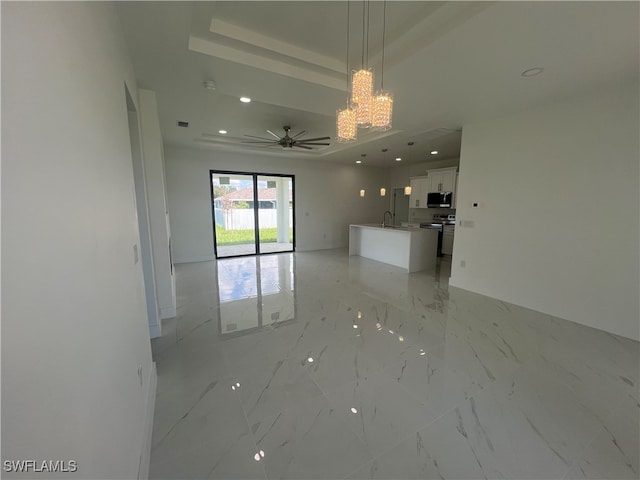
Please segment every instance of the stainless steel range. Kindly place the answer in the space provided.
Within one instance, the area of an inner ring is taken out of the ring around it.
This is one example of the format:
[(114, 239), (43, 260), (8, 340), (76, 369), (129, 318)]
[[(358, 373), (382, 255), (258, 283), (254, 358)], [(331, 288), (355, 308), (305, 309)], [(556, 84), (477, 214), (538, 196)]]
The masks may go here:
[(426, 228), (442, 230), (443, 225), (455, 225), (456, 220), (455, 218), (455, 214), (439, 214), (435, 213), (437, 214), (433, 214), (433, 221), (420, 223), (420, 228)]
[(443, 254), (442, 250), (443, 242), (443, 231), (446, 227), (447, 230), (454, 230), (456, 221), (455, 218), (455, 214), (437, 214), (433, 214), (433, 220), (429, 222), (424, 222), (420, 223), (420, 227), (423, 228), (438, 230), (438, 237), (437, 256), (442, 258)]

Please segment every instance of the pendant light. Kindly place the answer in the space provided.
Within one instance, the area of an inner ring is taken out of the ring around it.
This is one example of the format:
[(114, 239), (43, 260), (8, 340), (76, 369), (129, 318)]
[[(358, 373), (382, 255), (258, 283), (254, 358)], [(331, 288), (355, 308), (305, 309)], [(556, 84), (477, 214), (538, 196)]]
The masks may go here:
[[(383, 155), (383, 164), (386, 165), (386, 153), (388, 150), (387, 148), (383, 148), (381, 151)], [(384, 197), (385, 195), (386, 197), (386, 189), (385, 187), (381, 187), (380, 190), (380, 196)]]
[(372, 130), (381, 131), (389, 130), (392, 126), (393, 100), (393, 95), (389, 92), (384, 90), (384, 50), (385, 42), (386, 20), (386, 0), (383, 1), (383, 20), (382, 43), (381, 76), (381, 89), (374, 96), (371, 103), (371, 124)]
[[(342, 143), (357, 140), (357, 128), (370, 128), (377, 131), (385, 131), (392, 128), (393, 101), (393, 95), (384, 89), (384, 71), (386, 20), (386, 0), (383, 3), (383, 16), (381, 78), (381, 88), (374, 96), (373, 89), (374, 82), (373, 75), (373, 69), (368, 67), (369, 20), (370, 14), (370, 0), (362, 1), (362, 54), (360, 70), (351, 70), (351, 94), (348, 98), (346, 108), (337, 110), (336, 122), (337, 140)], [(349, 37), (350, 19), (349, 0), (347, 0), (347, 78), (349, 74)], [(347, 93), (349, 96), (349, 79), (347, 79)]]
[(349, 97), (349, 52), (350, 12), (349, 1), (347, 1), (347, 52), (346, 59), (347, 71), (346, 69), (347, 84), (346, 88), (347, 92), (347, 104), (346, 108), (337, 110), (336, 121), (336, 131), (337, 141), (340, 143), (346, 143), (355, 141), (357, 138), (357, 111), (351, 104)]
[[(368, 20), (369, 12), (369, 0), (363, 0), (362, 13), (362, 52), (361, 69), (352, 72), (352, 86), (351, 91), (352, 93), (351, 100), (357, 107), (357, 121), (358, 127), (365, 128), (371, 127), (371, 123), (373, 88), (373, 70), (368, 67), (368, 40), (369, 22), (367, 21), (365, 26), (365, 16)], [(365, 43), (367, 47), (367, 57), (365, 57)], [(366, 43), (365, 40), (365, 31), (366, 33)]]

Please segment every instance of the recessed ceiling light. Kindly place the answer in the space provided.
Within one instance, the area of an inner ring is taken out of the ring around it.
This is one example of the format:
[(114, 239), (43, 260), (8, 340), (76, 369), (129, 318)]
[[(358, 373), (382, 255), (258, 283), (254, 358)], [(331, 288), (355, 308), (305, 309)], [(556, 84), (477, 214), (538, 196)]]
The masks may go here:
[(360, 164), (363, 162), (361, 160), (357, 160), (356, 163), (356, 164)]
[(436, 150), (430, 152), (431, 155), (435, 155), (438, 154), (438, 151)]
[(526, 70), (521, 73), (521, 76), (526, 77), (530, 77), (535, 76), (542, 73), (543, 72), (543, 68), (539, 67), (535, 67)]
[(244, 103), (248, 103), (251, 102), (251, 98), (247, 97), (240, 97), (240, 101)]
[(223, 134), (227, 134), (227, 131), (222, 129), (218, 131), (220, 132), (218, 133), (225, 135)]
[(396, 159), (394, 160), (398, 162), (402, 160), (401, 157), (397, 157), (398, 158), (394, 158)]

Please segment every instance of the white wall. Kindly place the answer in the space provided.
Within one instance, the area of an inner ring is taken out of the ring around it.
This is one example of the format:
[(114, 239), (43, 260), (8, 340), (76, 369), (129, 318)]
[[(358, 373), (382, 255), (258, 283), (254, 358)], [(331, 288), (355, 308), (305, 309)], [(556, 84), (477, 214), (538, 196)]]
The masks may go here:
[[(134, 264), (133, 251), (138, 239), (125, 89), (136, 92), (135, 80), (116, 15), (111, 4), (86, 2), (2, 2), (2, 460), (76, 460), (78, 467), (75, 478), (137, 478), (143, 449), (145, 424), (149, 419), (148, 399), (153, 399), (153, 372), (141, 264)], [(139, 364), (142, 369), (142, 386), (137, 375)], [(3, 471), (3, 478), (13, 476)]]
[[(604, 91), (566, 103), (558, 103), (508, 117), (463, 127), (456, 231), (450, 284), (634, 339), (639, 340), (639, 158), (638, 83)], [(460, 228), (460, 221), (474, 221), (474, 228)], [(471, 202), (480, 202), (480, 208), (471, 208)], [(462, 259), (467, 263), (465, 269), (460, 266)]]
[[(383, 213), (388, 207), (388, 197), (379, 197), (380, 186), (387, 186), (388, 170), (355, 165), (344, 166), (315, 159), (288, 159), (283, 151), (281, 157), (269, 156), (258, 156), (229, 152), (172, 147), (166, 145), (165, 150), (169, 212), (172, 220), (174, 259), (176, 263), (209, 260), (214, 259), (210, 184), (209, 173), (211, 169), (266, 173), (291, 174), (295, 176), (295, 194), (296, 250), (300, 251), (346, 247), (348, 243), (349, 223), (381, 222)], [(360, 188), (367, 192), (364, 198), (359, 197)]]
[[(171, 318), (176, 316), (176, 300), (175, 279), (171, 255), (171, 231), (167, 203), (164, 155), (155, 92), (140, 88), (139, 93), (141, 133), (143, 149), (144, 168), (149, 204), (149, 218), (157, 299), (161, 318)], [(152, 332), (160, 333), (160, 324), (153, 325)]]

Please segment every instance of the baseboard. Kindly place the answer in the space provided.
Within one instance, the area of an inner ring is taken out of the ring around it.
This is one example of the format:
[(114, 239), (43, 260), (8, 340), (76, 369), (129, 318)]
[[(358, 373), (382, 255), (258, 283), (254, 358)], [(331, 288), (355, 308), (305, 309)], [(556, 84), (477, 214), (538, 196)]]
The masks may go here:
[(161, 325), (159, 324), (149, 324), (149, 328), (150, 338), (156, 338), (161, 337)]
[(211, 255), (207, 256), (185, 257), (184, 258), (178, 257), (174, 258), (173, 262), (174, 264), (195, 263), (200, 262), (211, 261), (215, 260), (215, 256)]
[(147, 394), (145, 426), (143, 441), (138, 472), (138, 479), (148, 479), (149, 475), (150, 458), (152, 442), (152, 437), (154, 416), (157, 381), (156, 363), (152, 362), (151, 371), (149, 377), (149, 386)]
[(177, 311), (175, 306), (171, 306), (173, 307), (168, 307), (160, 308), (160, 317), (163, 319), (173, 318), (177, 315)]

